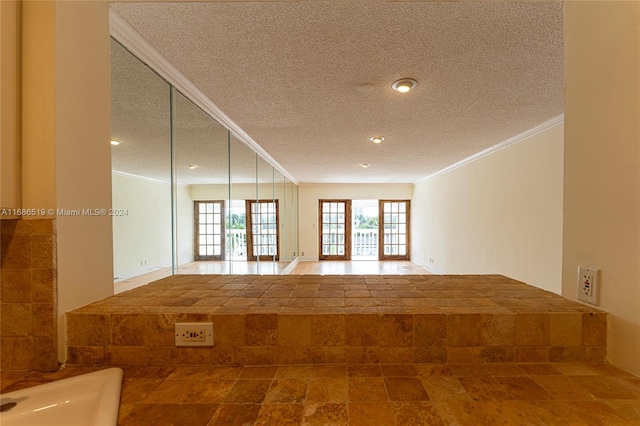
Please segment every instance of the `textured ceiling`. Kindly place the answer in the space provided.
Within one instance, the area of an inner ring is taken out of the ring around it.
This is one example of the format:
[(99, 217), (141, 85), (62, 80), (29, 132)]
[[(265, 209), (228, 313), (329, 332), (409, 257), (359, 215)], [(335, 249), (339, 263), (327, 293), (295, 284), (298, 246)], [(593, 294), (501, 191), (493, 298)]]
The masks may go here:
[[(563, 113), (563, 47), (562, 2), (509, 3), (499, 2), (396, 3), (386, 2), (342, 3), (300, 2), (222, 3), (114, 3), (112, 7), (277, 161), (300, 182), (369, 183), (411, 183), (514, 136)], [(405, 95), (391, 90), (391, 84), (404, 76), (418, 80), (418, 87)], [(376, 146), (368, 140), (375, 135), (383, 135), (387, 140)], [(359, 90), (360, 84), (374, 85), (370, 91)], [(357, 166), (361, 163), (372, 164), (367, 170)]]
[[(122, 142), (119, 146), (112, 147), (112, 170), (166, 182), (171, 182), (171, 158), (174, 158), (176, 180), (182, 184), (221, 184), (229, 182), (231, 173), (234, 183), (255, 183), (257, 179), (269, 181), (274, 179), (273, 168), (260, 158), (259, 173), (256, 174), (257, 154), (233, 136), (229, 138), (228, 132), (177, 91), (173, 92), (173, 153), (171, 149), (171, 135), (170, 86), (117, 42), (111, 43), (111, 126), (112, 138)], [(188, 165), (197, 165), (196, 169), (189, 169)]]

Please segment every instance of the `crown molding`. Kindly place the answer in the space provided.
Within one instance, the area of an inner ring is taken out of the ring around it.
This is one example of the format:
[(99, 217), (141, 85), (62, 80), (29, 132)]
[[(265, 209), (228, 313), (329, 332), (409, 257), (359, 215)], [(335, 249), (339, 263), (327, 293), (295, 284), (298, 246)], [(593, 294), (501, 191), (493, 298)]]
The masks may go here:
[(125, 20), (110, 7), (109, 11), (110, 35), (134, 55), (201, 109), (253, 151), (258, 153), (269, 163), (296, 185), (300, 183), (274, 159), (238, 125), (229, 117), (198, 88), (168, 60), (144, 38)]
[(530, 129), (489, 148), (444, 168), (415, 182), (414, 185), (428, 180), (466, 165), (481, 158), (494, 153), (509, 146), (514, 145), (549, 129), (564, 123), (564, 114), (561, 114)]
[(165, 180), (154, 178), (139, 175), (126, 172), (124, 172), (116, 170), (112, 170), (112, 175), (122, 176), (125, 177), (137, 179), (151, 182), (165, 184), (169, 185), (172, 181), (169, 179)]

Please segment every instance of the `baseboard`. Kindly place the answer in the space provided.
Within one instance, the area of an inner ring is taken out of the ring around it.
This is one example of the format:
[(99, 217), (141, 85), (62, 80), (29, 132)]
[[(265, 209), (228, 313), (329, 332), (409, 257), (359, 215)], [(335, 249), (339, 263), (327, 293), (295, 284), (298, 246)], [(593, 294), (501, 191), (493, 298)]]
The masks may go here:
[(297, 257), (280, 273), (283, 275), (287, 275), (291, 273), (291, 272), (299, 262), (301, 258)]

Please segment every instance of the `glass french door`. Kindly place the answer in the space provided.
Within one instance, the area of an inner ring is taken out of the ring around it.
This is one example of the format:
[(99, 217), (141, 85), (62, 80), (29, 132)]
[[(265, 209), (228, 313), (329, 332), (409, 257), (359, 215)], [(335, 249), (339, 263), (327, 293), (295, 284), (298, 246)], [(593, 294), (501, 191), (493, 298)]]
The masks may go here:
[(247, 238), (247, 259), (251, 261), (256, 260), (279, 260), (279, 249), (278, 245), (279, 235), (278, 231), (279, 227), (278, 222), (278, 200), (259, 201), (253, 200), (246, 200), (247, 222), (247, 230), (251, 233)]
[(410, 260), (410, 200), (379, 200), (379, 218), (380, 222), (379, 235), (379, 260)]
[(351, 200), (319, 200), (319, 238), (320, 242), (319, 253), (319, 260), (351, 260)]
[(225, 201), (194, 201), (194, 223), (195, 227), (194, 238), (194, 260), (224, 260), (225, 235), (224, 231)]

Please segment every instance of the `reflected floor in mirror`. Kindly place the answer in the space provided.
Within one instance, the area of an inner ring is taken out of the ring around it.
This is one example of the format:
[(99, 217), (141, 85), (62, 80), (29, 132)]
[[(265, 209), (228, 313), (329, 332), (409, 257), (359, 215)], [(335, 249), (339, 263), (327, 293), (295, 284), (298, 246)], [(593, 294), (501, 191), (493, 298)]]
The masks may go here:
[[(178, 266), (177, 270), (177, 274), (247, 274), (273, 275), (282, 274), (284, 270), (289, 264), (289, 262), (279, 262), (217, 261), (195, 261)], [(114, 282), (114, 293), (116, 294), (133, 289), (172, 275), (172, 267), (158, 269), (138, 276), (125, 279), (116, 279)]]

